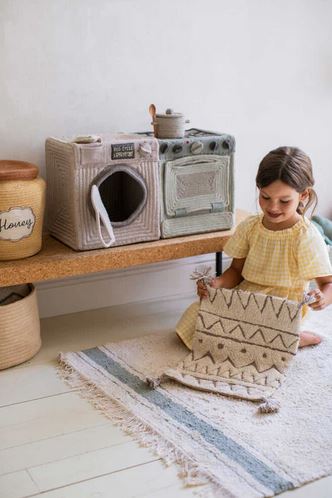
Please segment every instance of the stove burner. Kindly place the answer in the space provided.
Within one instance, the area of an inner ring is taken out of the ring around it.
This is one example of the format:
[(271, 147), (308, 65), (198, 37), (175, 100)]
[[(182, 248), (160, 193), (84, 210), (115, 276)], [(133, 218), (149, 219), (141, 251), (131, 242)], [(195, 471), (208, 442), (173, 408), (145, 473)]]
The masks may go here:
[[(192, 128), (185, 131), (185, 135), (184, 138), (197, 137), (215, 136), (219, 136), (221, 134), (213, 132), (194, 128)], [(152, 137), (154, 136), (153, 131), (148, 131), (150, 132), (138, 132), (138, 134), (147, 136)], [(172, 139), (159, 139), (160, 141), (165, 140), (174, 140)]]
[(192, 128), (185, 131), (185, 136), (188, 137), (196, 137), (211, 136), (215, 136), (220, 134), (204, 130), (193, 128)]

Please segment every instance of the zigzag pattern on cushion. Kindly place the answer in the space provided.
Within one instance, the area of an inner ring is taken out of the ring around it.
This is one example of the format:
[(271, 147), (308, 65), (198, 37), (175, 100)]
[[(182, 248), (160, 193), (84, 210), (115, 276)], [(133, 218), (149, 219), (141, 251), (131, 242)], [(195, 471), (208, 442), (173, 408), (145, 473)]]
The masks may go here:
[[(286, 332), (279, 329), (259, 325), (249, 322), (245, 322), (235, 319), (231, 319), (224, 317), (219, 317), (211, 323), (211, 316), (205, 317), (201, 311), (198, 315), (198, 320), (196, 330), (211, 336), (224, 337), (229, 339), (261, 345), (275, 349), (280, 348), (287, 351), (298, 343), (298, 334), (294, 334), (290, 332)], [(199, 320), (201, 320), (201, 327), (200, 329)]]
[(209, 288), (209, 298), (202, 300), (198, 315), (191, 353), (179, 364), (175, 370), (167, 371), (167, 375), (189, 386), (254, 400), (271, 395), (274, 390), (280, 386), (289, 363), (296, 354), (299, 340), (299, 326), (301, 311), (297, 303), (277, 297), (251, 293), (238, 290), (216, 289)]
[(274, 296), (254, 293), (237, 290), (232, 290), (229, 294), (224, 291), (227, 289), (211, 289), (211, 292), (208, 298), (202, 302), (203, 304), (209, 301), (211, 304), (215, 304), (219, 307), (224, 303), (227, 307), (228, 310), (233, 308), (235, 306), (240, 305), (245, 312), (250, 306), (252, 311), (259, 311), (262, 315), (271, 318), (271, 313), (273, 313), (275, 318), (278, 318), (287, 312), (289, 320), (292, 322), (297, 318), (300, 312), (300, 308), (297, 306), (294, 307), (288, 299), (277, 298)]

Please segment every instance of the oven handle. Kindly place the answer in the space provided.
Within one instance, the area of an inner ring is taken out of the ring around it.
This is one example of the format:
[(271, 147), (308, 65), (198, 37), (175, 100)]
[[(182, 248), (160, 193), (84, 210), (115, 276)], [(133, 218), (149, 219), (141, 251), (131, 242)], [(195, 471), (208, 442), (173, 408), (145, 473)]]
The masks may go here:
[[(113, 228), (109, 218), (108, 214), (102, 201), (98, 187), (93, 183), (91, 190), (91, 200), (95, 213), (96, 220), (98, 232), (100, 239), (105, 248), (110, 247), (115, 242), (115, 238)], [(105, 228), (110, 239), (109, 242), (105, 241), (105, 240), (102, 234), (101, 225), (101, 220)]]

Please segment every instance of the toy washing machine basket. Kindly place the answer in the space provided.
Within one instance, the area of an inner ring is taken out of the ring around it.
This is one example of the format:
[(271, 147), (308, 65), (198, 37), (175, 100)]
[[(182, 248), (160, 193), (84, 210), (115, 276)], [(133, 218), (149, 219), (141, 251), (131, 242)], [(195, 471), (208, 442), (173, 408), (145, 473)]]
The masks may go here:
[(95, 137), (80, 137), (69, 139), (47, 138), (46, 143), (47, 193), (48, 227), (50, 234), (76, 250), (83, 250), (130, 244), (142, 241), (156, 240), (160, 238), (158, 151), (158, 141), (153, 138), (124, 134), (112, 134)]

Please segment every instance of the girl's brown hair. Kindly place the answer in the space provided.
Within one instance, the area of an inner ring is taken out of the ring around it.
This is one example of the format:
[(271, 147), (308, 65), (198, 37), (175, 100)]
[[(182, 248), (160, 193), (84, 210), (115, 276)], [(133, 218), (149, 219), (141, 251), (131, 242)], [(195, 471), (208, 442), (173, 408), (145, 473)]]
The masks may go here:
[(266, 187), (276, 180), (280, 180), (295, 189), (299, 194), (309, 188), (309, 195), (306, 205), (298, 204), (297, 212), (302, 215), (307, 211), (310, 206), (313, 206), (311, 215), (316, 208), (318, 200), (316, 192), (313, 190), (314, 180), (312, 170), (312, 166), (310, 158), (300, 149), (293, 147), (279, 147), (266, 155), (262, 160), (259, 166), (256, 178), (256, 184), (259, 189)]

